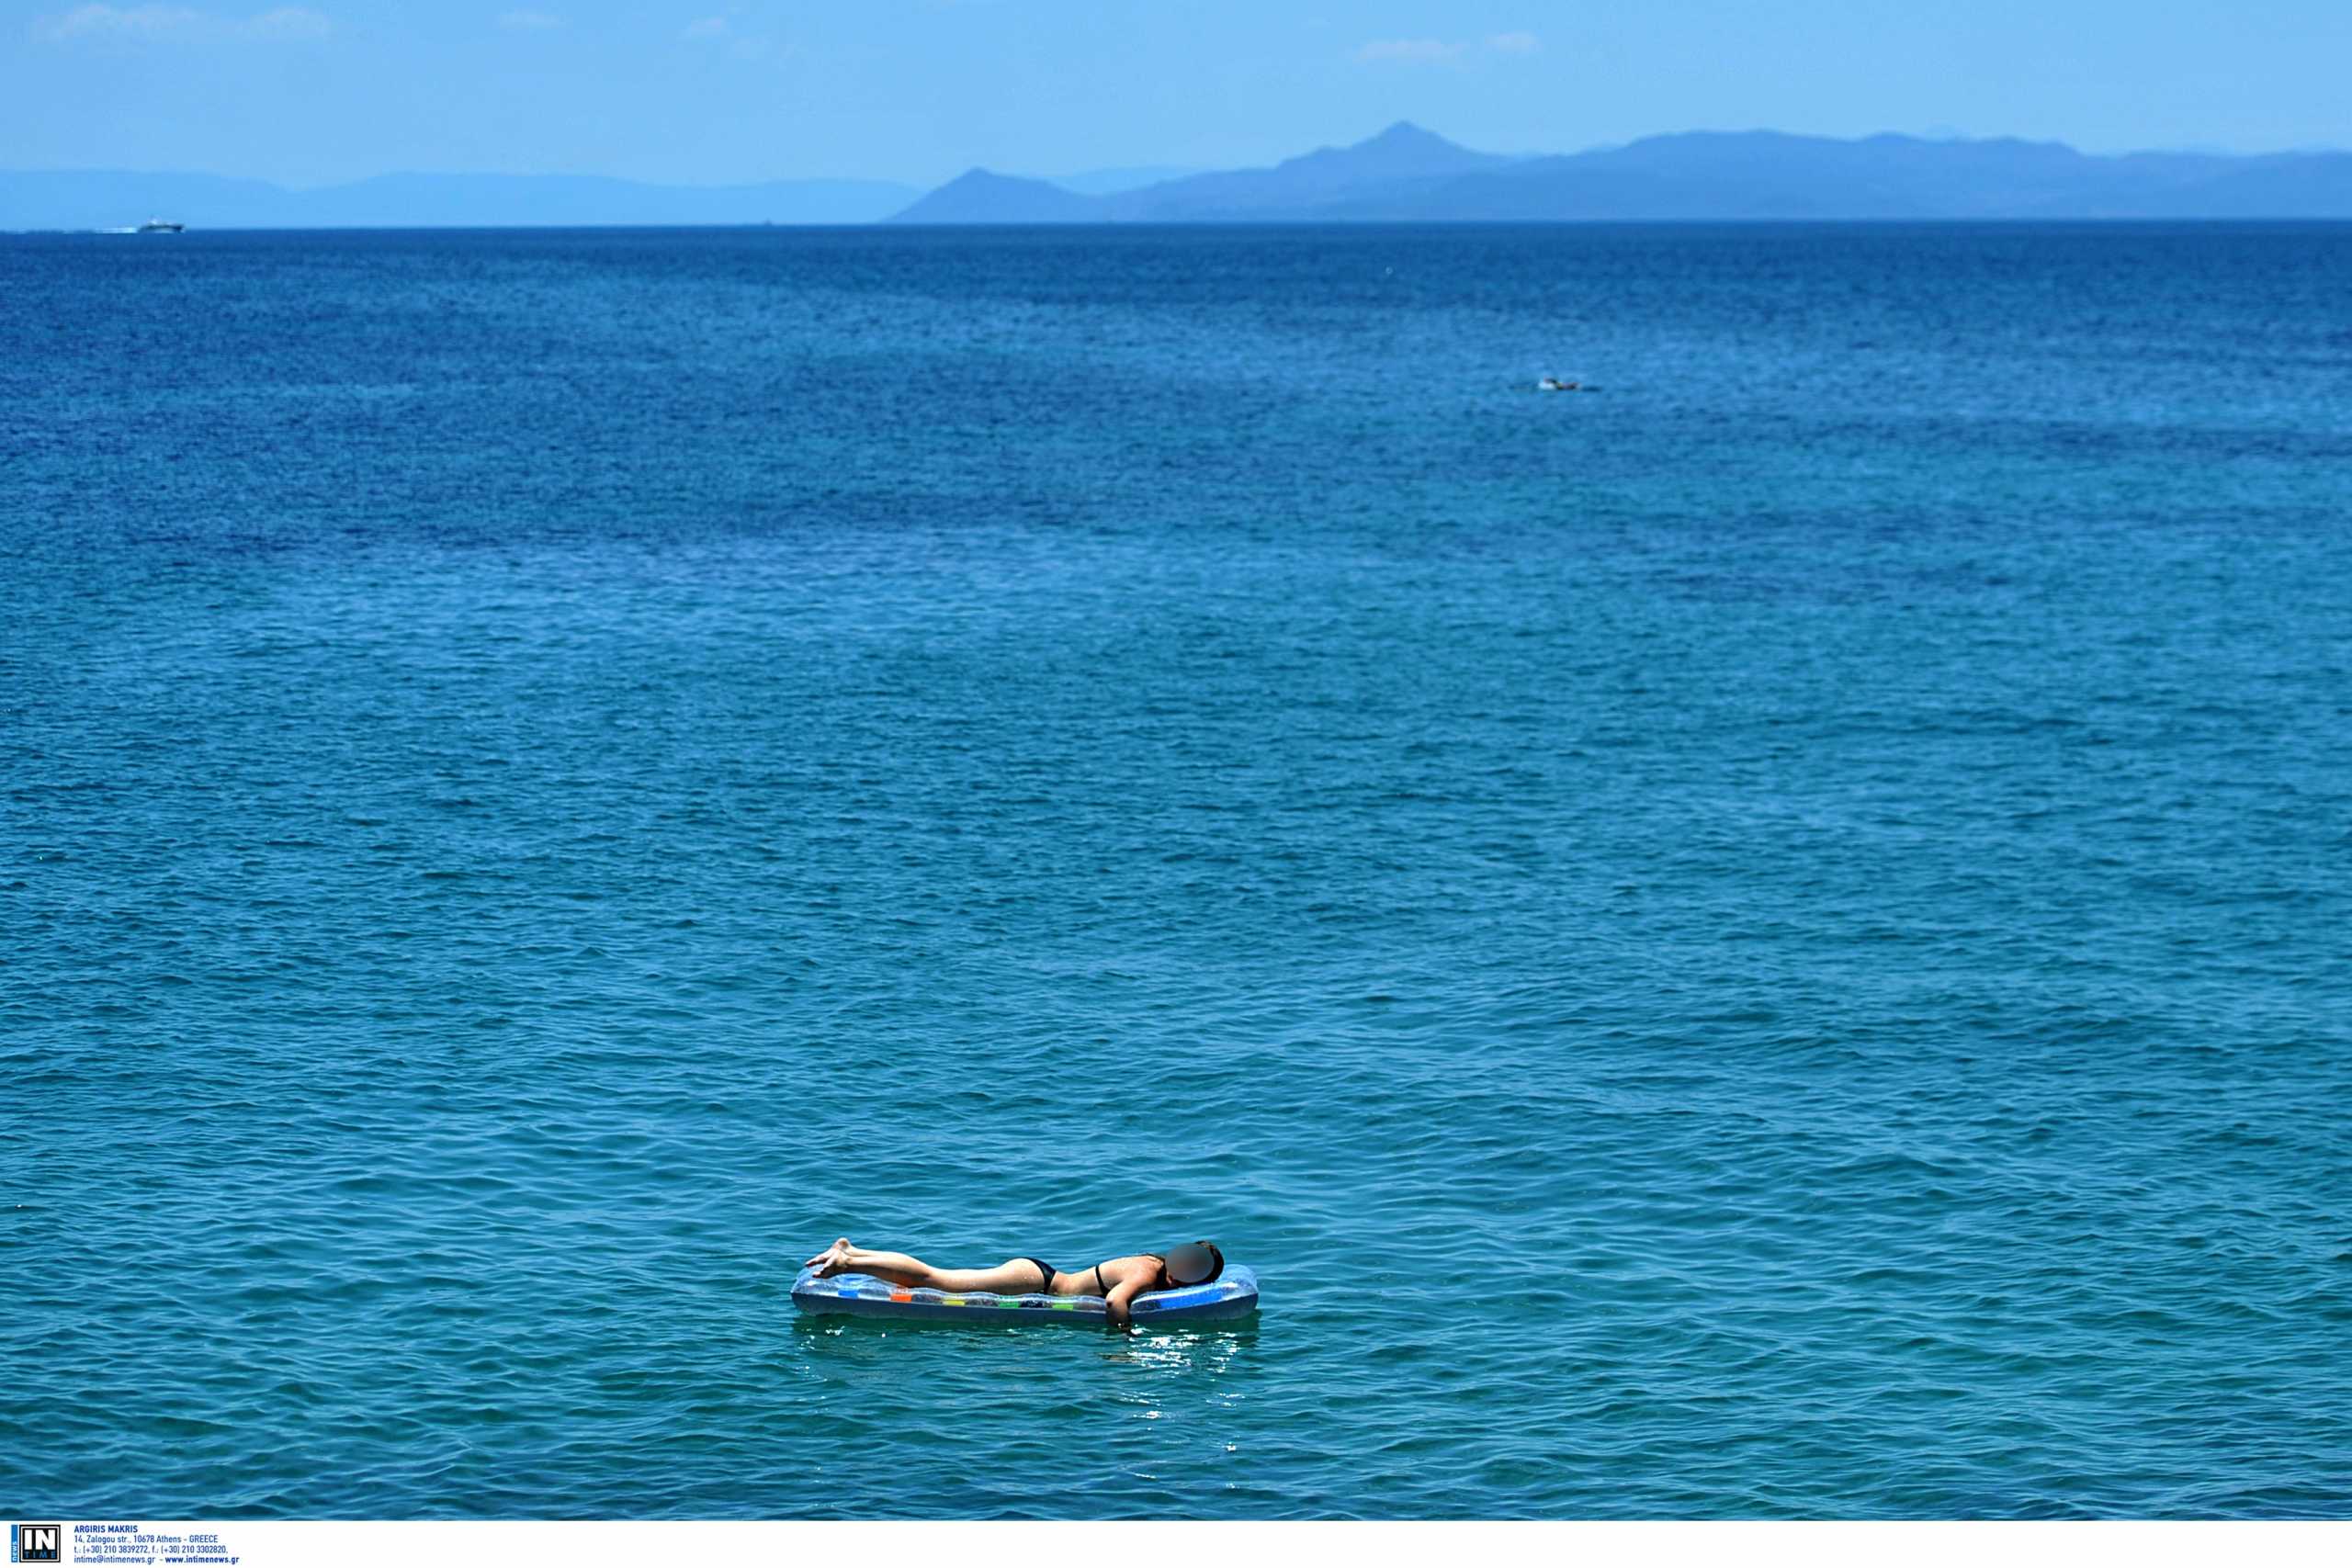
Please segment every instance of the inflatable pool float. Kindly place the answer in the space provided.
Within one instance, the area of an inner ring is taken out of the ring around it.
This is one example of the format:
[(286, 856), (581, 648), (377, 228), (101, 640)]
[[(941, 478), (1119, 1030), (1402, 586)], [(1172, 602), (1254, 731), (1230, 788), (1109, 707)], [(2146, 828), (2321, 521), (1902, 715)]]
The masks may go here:
[[(839, 1314), (890, 1319), (978, 1323), (1045, 1322), (1102, 1324), (1108, 1319), (1103, 1297), (946, 1292), (895, 1284), (873, 1276), (851, 1273), (819, 1279), (813, 1269), (804, 1269), (795, 1281), (791, 1298), (801, 1311), (816, 1314)], [(1213, 1282), (1139, 1294), (1130, 1304), (1136, 1325), (1218, 1321), (1244, 1316), (1259, 1307), (1259, 1285), (1252, 1269), (1230, 1266)]]

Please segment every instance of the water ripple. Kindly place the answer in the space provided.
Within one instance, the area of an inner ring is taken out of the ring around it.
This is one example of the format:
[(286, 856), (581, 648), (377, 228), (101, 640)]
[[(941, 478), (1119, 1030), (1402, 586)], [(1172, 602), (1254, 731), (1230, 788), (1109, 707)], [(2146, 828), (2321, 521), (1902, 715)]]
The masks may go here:
[[(349, 1516), (2341, 1515), (2352, 1506), (2352, 1228), (2346, 850), (2352, 848), (2352, 620), (2337, 231), (2007, 231), (1252, 234), (201, 236), (162, 249), (0, 239), (0, 1128), (4, 1365), (41, 1415), (0, 1450), (0, 1492), (47, 1514)], [(797, 1261), (838, 1232), (944, 1258), (1067, 1259), (1208, 1233), (1266, 1280), (1258, 1319), (1182, 1333), (944, 1329), (798, 1318), (786, 1295)], [(1566, 344), (1610, 375), (1597, 399), (1522, 396)]]

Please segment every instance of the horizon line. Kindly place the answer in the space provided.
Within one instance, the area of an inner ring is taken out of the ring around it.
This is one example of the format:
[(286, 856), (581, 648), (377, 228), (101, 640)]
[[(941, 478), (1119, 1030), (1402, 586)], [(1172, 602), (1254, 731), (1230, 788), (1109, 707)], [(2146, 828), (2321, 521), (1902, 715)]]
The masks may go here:
[[(1358, 147), (1400, 130), (1414, 130), (1469, 152), (1483, 152), (1408, 119), (1399, 119), (1354, 142), (1325, 142), (1270, 163), (1217, 166), (1125, 164), (1046, 175), (1012, 172), (975, 162), (936, 180), (900, 175), (824, 174), (785, 175), (721, 181), (678, 180), (592, 170), (553, 169), (390, 167), (318, 181), (294, 181), (280, 176), (204, 168), (106, 165), (0, 165), (0, 175), (115, 175), (204, 178), (256, 183), (298, 196), (385, 179), (594, 179), (657, 189), (701, 191), (743, 190), (779, 185), (825, 184), (898, 186), (927, 193), (975, 172), (1052, 184), (1144, 167), (1184, 168), (1193, 173), (1225, 173), (1276, 167), (1292, 158)], [(2146, 156), (2194, 157), (2229, 160), (2352, 155), (2352, 145), (2312, 144), (2253, 151), (2203, 145), (2143, 146), (2110, 152), (2087, 151), (2062, 139), (2007, 132), (1948, 134), (1885, 130), (1844, 136), (1757, 126), (1738, 129), (1705, 126), (1645, 133), (1624, 141), (1597, 142), (1567, 150), (1490, 153), (1522, 162), (1617, 151), (1652, 141), (1693, 137), (1770, 137), (1849, 144), (1891, 140), (1942, 146), (2011, 142), (2060, 149), (2089, 159), (2118, 160)]]

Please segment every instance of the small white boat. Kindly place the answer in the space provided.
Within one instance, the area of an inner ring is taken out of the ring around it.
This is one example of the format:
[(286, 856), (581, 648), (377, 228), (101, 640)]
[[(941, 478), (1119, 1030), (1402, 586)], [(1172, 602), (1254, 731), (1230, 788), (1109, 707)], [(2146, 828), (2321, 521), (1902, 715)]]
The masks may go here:
[(141, 233), (166, 232), (176, 233), (184, 231), (186, 226), (182, 223), (152, 217), (133, 231)]

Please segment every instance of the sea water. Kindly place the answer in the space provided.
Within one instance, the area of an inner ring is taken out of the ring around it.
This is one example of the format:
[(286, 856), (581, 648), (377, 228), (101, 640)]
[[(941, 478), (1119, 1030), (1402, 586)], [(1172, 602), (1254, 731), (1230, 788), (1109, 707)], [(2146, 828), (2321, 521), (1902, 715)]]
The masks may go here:
[[(2352, 228), (1991, 226), (208, 234), (0, 238), (0, 1344), (10, 1404), (0, 1496), (25, 1516), (2343, 1515), (2352, 1495)], [(960, 1266), (1035, 1251), (1064, 1267), (1204, 1235), (1263, 1278), (1256, 1320), (1183, 1332), (910, 1328), (796, 1316), (795, 1268), (840, 1235)]]

